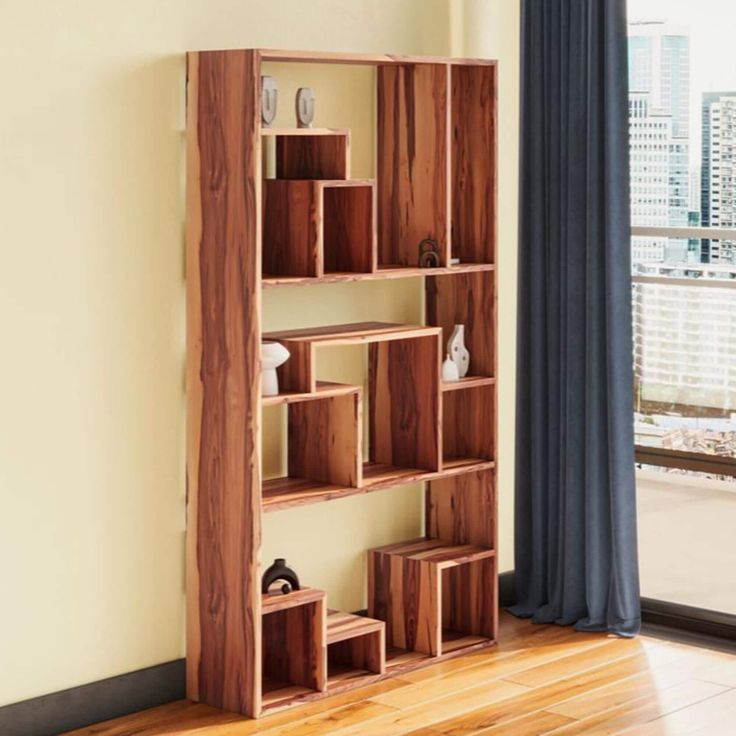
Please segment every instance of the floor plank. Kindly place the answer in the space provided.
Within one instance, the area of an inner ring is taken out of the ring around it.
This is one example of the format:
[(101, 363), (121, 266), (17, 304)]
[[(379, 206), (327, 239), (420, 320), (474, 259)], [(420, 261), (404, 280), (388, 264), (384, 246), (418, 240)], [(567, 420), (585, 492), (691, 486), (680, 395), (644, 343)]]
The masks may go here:
[(565, 627), (538, 626), (502, 613), (499, 645), (307, 704), (254, 721), (185, 700), (72, 732), (66, 736), (314, 736), (526, 736), (622, 733), (645, 736), (692, 734), (715, 736), (736, 733), (736, 659), (734, 655), (648, 637), (626, 640), (595, 634), (582, 634)]

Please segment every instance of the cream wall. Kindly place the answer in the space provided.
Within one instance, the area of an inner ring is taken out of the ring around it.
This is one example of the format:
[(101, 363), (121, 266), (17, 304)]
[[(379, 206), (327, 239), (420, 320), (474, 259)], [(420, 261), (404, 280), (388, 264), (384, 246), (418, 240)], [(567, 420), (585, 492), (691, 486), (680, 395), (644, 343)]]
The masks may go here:
[(515, 406), (517, 254), (518, 216), (518, 169), (520, 62), (520, 0), (451, 0), (455, 14), (455, 38), (461, 38), (461, 50), (453, 49), (453, 54), (499, 59), (498, 202), (498, 286), (499, 352), (498, 360), (499, 386), (499, 473), (498, 477), (499, 499), (499, 570), (504, 571), (513, 569), (513, 509)]
[[(0, 85), (5, 99), (0, 116), (0, 331), (3, 347), (0, 369), (0, 668), (0, 705), (174, 659), (183, 655), (184, 406), (183, 171), (184, 50), (254, 46), (427, 54), (472, 53), (502, 59), (501, 186), (501, 427), (513, 427), (511, 402), (515, 202), (514, 143), (517, 1), (397, 0), (176, 0), (111, 2), (102, 0), (26, 3), (2, 0)], [(360, 550), (376, 542), (406, 536), (418, 529), (419, 491), (406, 489), (321, 505), (267, 516), (264, 528), (264, 559), (283, 552), (311, 583), (327, 587), (336, 605), (351, 605), (359, 599)], [(347, 321), (365, 318), (415, 318), (417, 286), (403, 283), (326, 287)], [(333, 321), (336, 311), (325, 308), (320, 288), (264, 296), (266, 326)], [(502, 567), (509, 567), (511, 464), (502, 460)], [(373, 164), (369, 141), (356, 155), (361, 166)], [(347, 112), (357, 104), (360, 84), (343, 99)], [(502, 452), (511, 450), (511, 429), (502, 431)], [(320, 96), (317, 109), (327, 114), (327, 96)]]

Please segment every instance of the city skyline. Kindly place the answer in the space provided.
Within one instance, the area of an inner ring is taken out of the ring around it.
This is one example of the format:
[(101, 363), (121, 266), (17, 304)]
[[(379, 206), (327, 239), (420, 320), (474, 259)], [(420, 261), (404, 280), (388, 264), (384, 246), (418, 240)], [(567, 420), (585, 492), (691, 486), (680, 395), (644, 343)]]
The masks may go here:
[(692, 0), (628, 0), (628, 23), (658, 21), (687, 28), (690, 41), (690, 101), (689, 105), (690, 133), (689, 168), (701, 165), (701, 116), (702, 94), (709, 92), (736, 91), (736, 65), (733, 59), (733, 27), (729, 24), (719, 22), (719, 18), (731, 17), (733, 10), (733, 0), (700, 0), (695, 13)]

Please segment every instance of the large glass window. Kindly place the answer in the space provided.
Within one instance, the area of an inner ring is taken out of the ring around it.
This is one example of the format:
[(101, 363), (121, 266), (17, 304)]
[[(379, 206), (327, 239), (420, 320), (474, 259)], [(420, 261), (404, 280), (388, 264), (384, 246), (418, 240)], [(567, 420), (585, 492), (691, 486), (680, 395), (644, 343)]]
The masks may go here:
[(730, 585), (736, 560), (733, 531), (736, 527), (736, 281), (736, 64), (733, 60), (734, 0), (629, 0), (629, 90), (635, 386), (634, 415), (637, 448), (642, 596), (736, 614), (736, 585)]

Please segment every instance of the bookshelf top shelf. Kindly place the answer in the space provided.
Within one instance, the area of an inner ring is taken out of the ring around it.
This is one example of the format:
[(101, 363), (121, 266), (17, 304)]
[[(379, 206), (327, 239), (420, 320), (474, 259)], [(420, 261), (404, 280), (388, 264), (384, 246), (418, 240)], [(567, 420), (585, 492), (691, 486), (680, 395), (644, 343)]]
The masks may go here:
[(262, 61), (271, 62), (315, 63), (338, 64), (352, 64), (373, 66), (419, 64), (441, 64), (487, 66), (496, 66), (496, 60), (476, 58), (454, 58), (434, 56), (419, 56), (380, 54), (359, 54), (336, 52), (328, 52), (300, 51), (269, 49), (256, 49)]

